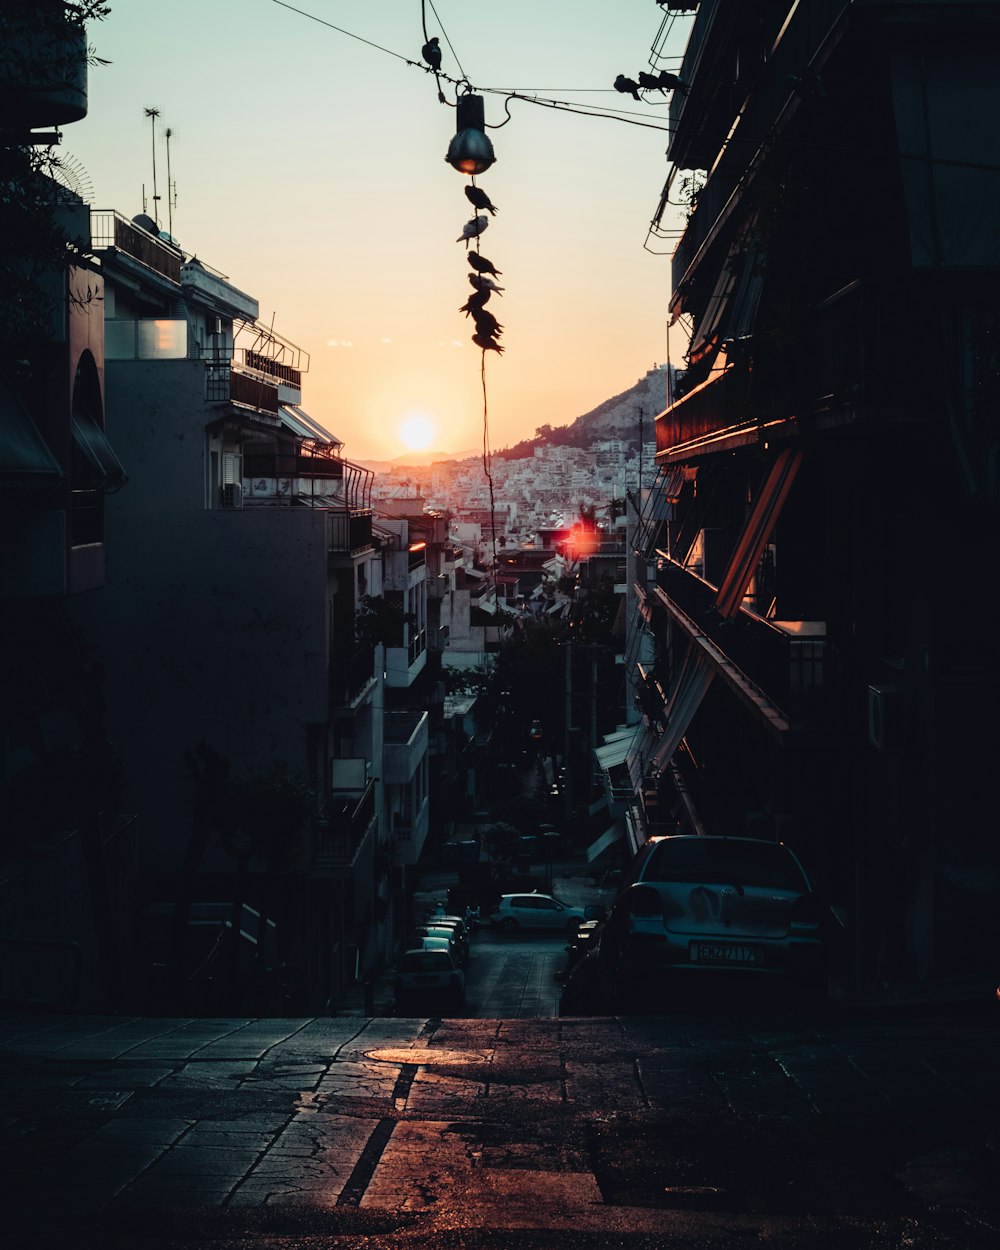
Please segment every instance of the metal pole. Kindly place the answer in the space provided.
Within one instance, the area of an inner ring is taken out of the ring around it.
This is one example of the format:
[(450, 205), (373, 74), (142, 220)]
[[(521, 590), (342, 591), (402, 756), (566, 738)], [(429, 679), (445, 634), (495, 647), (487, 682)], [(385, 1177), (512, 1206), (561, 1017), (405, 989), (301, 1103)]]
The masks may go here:
[(565, 774), (564, 793), (564, 818), (568, 829), (572, 816), (572, 772), (571, 749), (572, 725), (572, 643), (567, 641), (565, 645), (565, 727), (564, 770)]

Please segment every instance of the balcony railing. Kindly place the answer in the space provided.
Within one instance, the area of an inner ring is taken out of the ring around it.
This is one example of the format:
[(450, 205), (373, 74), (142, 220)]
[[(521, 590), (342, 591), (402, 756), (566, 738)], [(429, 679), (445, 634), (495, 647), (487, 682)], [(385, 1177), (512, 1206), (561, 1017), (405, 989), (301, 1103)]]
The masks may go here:
[(227, 366), (209, 365), (206, 372), (206, 401), (211, 403), (234, 402), (253, 407), (277, 416), (278, 410), (278, 387), (258, 378), (232, 370)]
[(92, 247), (96, 251), (115, 249), (142, 263), (157, 273), (175, 283), (180, 284), (182, 256), (177, 249), (136, 226), (115, 210), (96, 210), (91, 212), (91, 231)]
[(334, 792), (329, 803), (327, 816), (316, 822), (311, 832), (311, 858), (314, 867), (351, 868), (367, 836), (373, 827), (375, 818), (375, 782), (369, 782), (363, 791), (357, 794), (342, 794)]
[(331, 701), (335, 706), (344, 707), (349, 706), (359, 698), (373, 681), (375, 676), (375, 648), (370, 645), (334, 647), (331, 658), (330, 677), (330, 691)]
[(328, 552), (332, 555), (352, 554), (371, 548), (373, 544), (372, 523), (372, 514), (370, 510), (349, 508), (345, 506), (343, 511), (331, 509), (327, 514)]
[(242, 353), (243, 362), (246, 368), (261, 372), (284, 383), (297, 389), (301, 389), (302, 374), (300, 370), (281, 363), (261, 353), (245, 348)]

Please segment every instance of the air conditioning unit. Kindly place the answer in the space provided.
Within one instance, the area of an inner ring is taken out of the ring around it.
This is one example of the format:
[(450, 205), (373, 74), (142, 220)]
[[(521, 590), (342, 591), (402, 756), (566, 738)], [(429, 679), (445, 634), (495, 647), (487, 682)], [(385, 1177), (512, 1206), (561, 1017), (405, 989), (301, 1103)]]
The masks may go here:
[(239, 484), (226, 484), (221, 487), (221, 500), (223, 508), (242, 508), (243, 504), (243, 497), (242, 486)]
[(868, 690), (868, 739), (870, 745), (881, 751), (894, 751), (901, 745), (903, 733), (902, 721), (903, 715), (903, 692), (900, 687), (892, 685), (869, 685)]

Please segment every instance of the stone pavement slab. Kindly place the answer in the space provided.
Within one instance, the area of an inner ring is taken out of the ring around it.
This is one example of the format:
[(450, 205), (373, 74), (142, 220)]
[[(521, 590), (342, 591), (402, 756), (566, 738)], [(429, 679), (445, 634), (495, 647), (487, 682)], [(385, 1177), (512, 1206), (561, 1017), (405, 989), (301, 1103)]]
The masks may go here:
[(676, 1245), (738, 1245), (748, 1238), (778, 1246), (918, 1247), (922, 1250), (978, 1250), (1000, 1238), (995, 1124), (1000, 1122), (997, 1021), (860, 1022), (826, 1017), (775, 1019), (683, 1014), (674, 1017), (465, 1020), (412, 1019), (162, 1020), (0, 1017), (0, 1196), (15, 1248), (72, 1245), (73, 1250), (180, 1250), (212, 1236), (212, 1247), (292, 1247), (299, 1235), (355, 1229), (335, 1244), (377, 1249), (371, 1230), (422, 1246), (507, 1234), (513, 1247), (530, 1235), (604, 1237), (607, 1245), (645, 1246), (669, 1228)]

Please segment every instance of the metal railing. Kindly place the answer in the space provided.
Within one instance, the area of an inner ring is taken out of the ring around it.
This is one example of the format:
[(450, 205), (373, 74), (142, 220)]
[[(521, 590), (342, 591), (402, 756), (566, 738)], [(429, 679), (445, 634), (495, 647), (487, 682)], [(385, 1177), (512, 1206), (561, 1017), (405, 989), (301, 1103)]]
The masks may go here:
[(115, 210), (91, 210), (91, 235), (92, 247), (96, 251), (115, 249), (131, 257), (174, 283), (180, 284), (182, 255), (176, 248), (141, 229)]
[(331, 797), (327, 817), (316, 821), (311, 832), (311, 859), (314, 866), (349, 868), (353, 863), (366, 837), (373, 828), (375, 819), (375, 782), (369, 782), (363, 793), (347, 795), (335, 793)]

